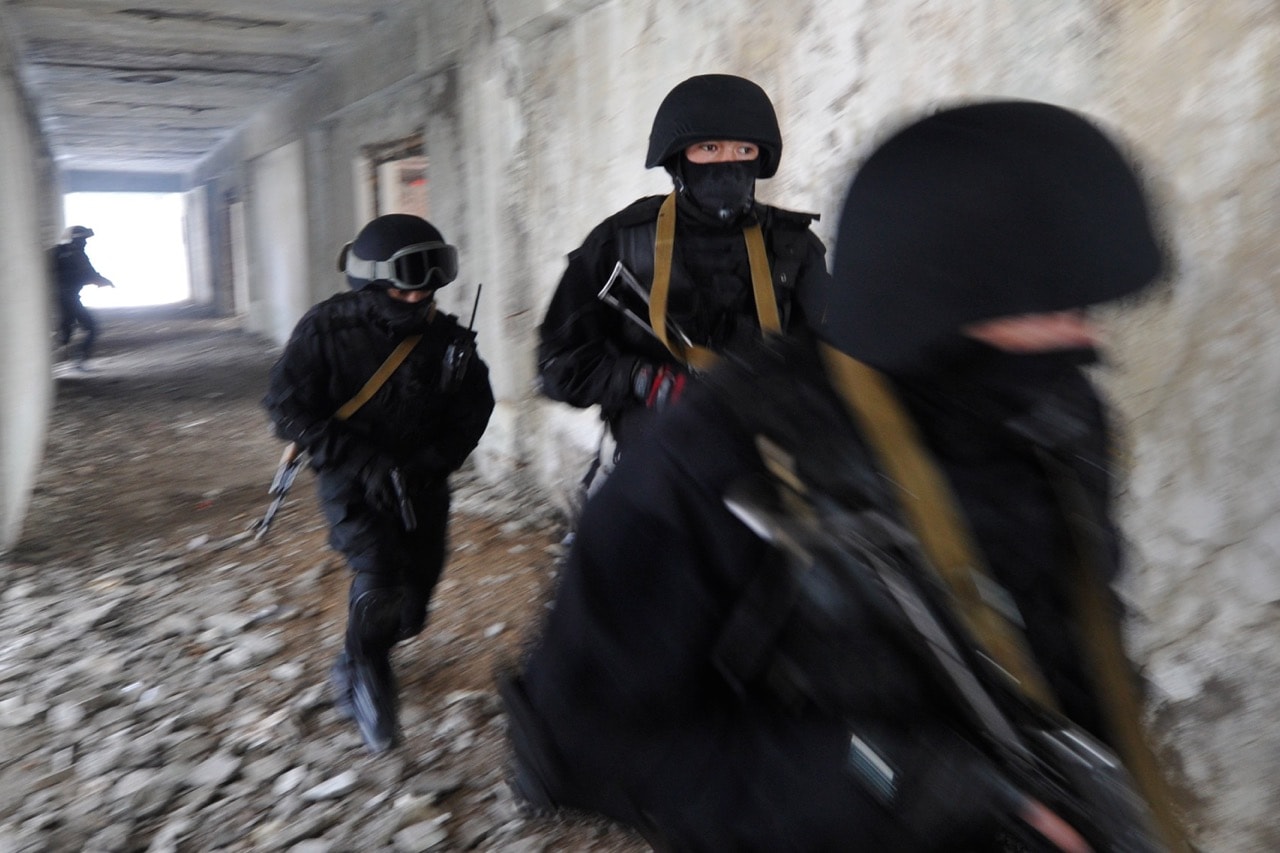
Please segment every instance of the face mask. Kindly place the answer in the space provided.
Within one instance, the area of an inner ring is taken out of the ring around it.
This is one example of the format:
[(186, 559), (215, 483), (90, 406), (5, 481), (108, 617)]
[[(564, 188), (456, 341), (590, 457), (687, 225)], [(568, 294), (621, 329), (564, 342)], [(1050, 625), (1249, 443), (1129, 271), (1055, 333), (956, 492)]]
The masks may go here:
[(384, 292), (384, 288), (376, 285), (366, 289), (375, 297), (373, 302), (375, 315), (396, 332), (411, 331), (423, 327), (431, 318), (434, 305), (434, 300), (428, 299), (413, 303), (396, 300)]
[(759, 159), (749, 161), (697, 164), (685, 160), (680, 163), (681, 172), (677, 179), (677, 184), (699, 208), (726, 223), (730, 222), (749, 209), (753, 201), (754, 183), (759, 173), (760, 163)]

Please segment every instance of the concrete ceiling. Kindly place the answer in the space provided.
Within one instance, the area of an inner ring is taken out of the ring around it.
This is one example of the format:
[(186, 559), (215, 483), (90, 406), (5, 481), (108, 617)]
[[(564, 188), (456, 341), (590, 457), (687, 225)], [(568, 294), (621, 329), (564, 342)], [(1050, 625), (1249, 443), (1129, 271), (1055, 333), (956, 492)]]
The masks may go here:
[(55, 0), (0, 0), (0, 25), (17, 51), (20, 70), (61, 172), (185, 174), (272, 99), (304, 79), (327, 56), (341, 51), (391, 11), (397, 0)]

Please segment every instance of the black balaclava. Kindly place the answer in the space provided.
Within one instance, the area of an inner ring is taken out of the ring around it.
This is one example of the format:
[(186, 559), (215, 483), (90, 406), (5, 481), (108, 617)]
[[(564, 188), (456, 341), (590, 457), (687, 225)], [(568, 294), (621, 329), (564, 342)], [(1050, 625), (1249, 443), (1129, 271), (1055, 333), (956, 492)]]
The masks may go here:
[(673, 177), (677, 191), (686, 196), (694, 206), (723, 224), (733, 223), (752, 208), (754, 201), (754, 184), (760, 172), (760, 160), (699, 164), (689, 161), (684, 155), (680, 155)]
[(1076, 633), (1069, 579), (1077, 540), (1043, 466), (1045, 454), (1065, 461), (1078, 476), (1086, 504), (1071, 509), (1092, 519), (1087, 527), (1099, 551), (1091, 564), (1106, 580), (1113, 580), (1120, 568), (1120, 537), (1111, 520), (1109, 430), (1104, 407), (1082, 366), (1093, 358), (1091, 350), (1067, 350), (1015, 355), (970, 339), (958, 338), (934, 353), (931, 369), (911, 376), (894, 375), (894, 386), (930, 452), (945, 473), (986, 563), (1017, 606), (1027, 641), (1064, 713), (1097, 737), (1110, 741), (1084, 662), (1081, 637)]
[(1119, 566), (1118, 534), (1111, 522), (1108, 432), (1105, 409), (1081, 366), (1094, 356), (1088, 349), (1015, 355), (964, 336), (963, 327), (993, 318), (1086, 308), (1134, 293), (1156, 279), (1163, 260), (1136, 175), (1114, 144), (1086, 118), (1060, 107), (1033, 102), (988, 102), (944, 110), (906, 126), (875, 150), (859, 170), (847, 194), (836, 240), (833, 287), (820, 335), (829, 345), (888, 374), (933, 457), (943, 469), (992, 572), (1012, 596), (1023, 618), (1029, 643), (1068, 716), (1107, 739), (1074, 632), (1067, 579), (1076, 541), (1044, 466), (1050, 457), (1070, 467), (1080, 482), (1098, 552), (1095, 568), (1110, 578)]
[(368, 310), (373, 318), (389, 333), (395, 335), (413, 334), (425, 330), (429, 325), (435, 311), (434, 293), (431, 298), (412, 303), (392, 298), (384, 288), (366, 288), (362, 293), (368, 293)]

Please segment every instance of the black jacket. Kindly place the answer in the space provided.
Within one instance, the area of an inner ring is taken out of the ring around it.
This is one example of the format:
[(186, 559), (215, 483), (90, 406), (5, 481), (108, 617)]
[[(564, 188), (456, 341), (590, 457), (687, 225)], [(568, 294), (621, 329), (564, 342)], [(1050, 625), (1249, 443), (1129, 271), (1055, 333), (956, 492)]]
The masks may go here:
[[(765, 434), (793, 455), (805, 479), (825, 493), (888, 508), (889, 492), (809, 345), (775, 344), (748, 365), (724, 364), (658, 423), (656, 431), (627, 454), (584, 511), (552, 611), (536, 646), (506, 691), (517, 755), (556, 803), (599, 811), (637, 827), (662, 849), (701, 851), (952, 850), (991, 849), (976, 841), (1007, 802), (988, 765), (958, 733), (958, 715), (916, 657), (919, 652), (854, 603), (833, 628), (818, 628), (797, 604), (796, 589), (780, 555), (731, 514), (723, 500), (731, 486), (764, 474), (753, 436)], [(1044, 589), (1058, 586), (1065, 559), (1050, 529), (1022, 530), (1006, 501), (1031, 500), (1024, 515), (1054, 514), (1042, 491), (960, 486), (958, 496), (981, 545), (1004, 544), (988, 553), (998, 577), (1034, 575)], [(903, 788), (890, 808), (850, 770), (850, 730), (879, 740), (891, 756)], [(948, 476), (963, 476), (971, 460), (932, 443), (935, 437), (974, 426), (960, 418), (926, 432)], [(1065, 659), (1058, 648), (1036, 648), (1039, 665), (1056, 675), (1078, 651), (1068, 642)], [(1034, 615), (1065, 636), (1065, 613), (1040, 608)], [(1093, 499), (1105, 506), (1106, 476), (1087, 481)], [(1016, 562), (1027, 552), (1014, 543), (1034, 537), (1035, 566)], [(990, 446), (990, 433), (973, 438)]]
[[(382, 457), (418, 480), (442, 479), (462, 465), (483, 434), (494, 404), (486, 365), (476, 354), (456, 391), (442, 390), (442, 366), (449, 343), (473, 344), (474, 335), (461, 327), (453, 316), (435, 310), (429, 316), (424, 306), (395, 302), (377, 287), (335, 295), (310, 309), (297, 324), (283, 354), (272, 368), (268, 393), (263, 401), (280, 438), (296, 442), (309, 453), (313, 468), (355, 475), (376, 457)], [(335, 411), (359, 391), (403, 338), (420, 332), (424, 337), (377, 393), (346, 422), (333, 418)]]
[[(663, 196), (650, 196), (637, 201), (603, 221), (569, 257), (568, 264), (541, 325), (538, 358), (542, 392), (550, 398), (584, 408), (598, 404), (617, 435), (621, 418), (644, 405), (632, 390), (632, 375), (637, 364), (676, 365), (676, 360), (658, 340), (597, 297), (620, 258), (647, 290), (652, 281), (654, 227)], [(678, 208), (668, 316), (696, 342), (720, 352), (757, 338), (758, 325), (741, 222), (728, 227), (709, 223), (681, 199)], [(813, 323), (825, 299), (828, 282), (824, 245), (808, 228), (816, 217), (759, 204), (754, 209), (762, 227), (783, 329), (793, 329)], [(648, 321), (644, 302), (633, 300), (633, 309)]]
[(79, 292), (86, 285), (108, 281), (97, 272), (87, 255), (83, 246), (72, 243), (61, 243), (50, 249), (50, 259), (54, 281), (58, 293), (65, 298), (78, 296)]

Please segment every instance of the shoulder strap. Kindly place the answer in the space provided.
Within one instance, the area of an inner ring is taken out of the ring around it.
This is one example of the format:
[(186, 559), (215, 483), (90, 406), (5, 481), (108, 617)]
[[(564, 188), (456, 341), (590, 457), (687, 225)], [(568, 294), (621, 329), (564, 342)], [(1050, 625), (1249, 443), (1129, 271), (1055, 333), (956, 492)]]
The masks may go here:
[(1116, 619), (1112, 618), (1113, 604), (1104, 581), (1096, 568), (1099, 564), (1096, 538), (1088, 535), (1092, 513), (1079, 480), (1066, 464), (1046, 453), (1040, 458), (1060, 503), (1077, 522), (1069, 525), (1075, 546), (1072, 592), (1087, 661), (1100, 695), (1100, 704), (1116, 749), (1152, 811), (1164, 841), (1170, 849), (1179, 853), (1190, 850), (1186, 834), (1172, 808), (1173, 799), (1166, 780), (1148, 741), (1142, 721), (1142, 704)]
[(820, 353), (832, 382), (892, 483), (904, 518), (940, 577), (957, 599), (960, 617), (999, 667), (1011, 676), (1025, 695), (1049, 709), (1057, 707), (1052, 694), (1029, 654), (1024, 638), (982, 593), (993, 584), (943, 475), (924, 450), (913, 422), (903, 409), (884, 377), (868, 366), (823, 343)]
[[(403, 339), (358, 392), (350, 399), (336, 410), (333, 417), (342, 421), (347, 420), (366, 403), (371, 399), (420, 341), (423, 335), (419, 334)], [(290, 443), (285, 450), (285, 456), (291, 458), (298, 456), (301, 450), (296, 441)], [(434, 317), (435, 309), (433, 304), (431, 316)]]
[[(981, 587), (990, 581), (951, 492), (935, 463), (929, 458), (910, 419), (883, 376), (870, 367), (825, 344), (821, 350), (827, 373), (895, 486), (904, 516), (935, 569), (958, 601), (961, 618), (996, 663), (1013, 677), (1025, 695), (1046, 708), (1055, 708), (1052, 696), (1026, 650), (1024, 638), (981, 596)], [(1081, 622), (1089, 664), (1117, 751), (1153, 813), (1163, 839), (1171, 851), (1190, 851), (1186, 836), (1172, 810), (1168, 786), (1146, 739), (1131, 671), (1100, 579), (1092, 567), (1088, 543), (1078, 541), (1074, 571), (1075, 611)], [(1079, 485), (1072, 476), (1048, 464), (1048, 471), (1063, 508), (1075, 516), (1084, 502), (1072, 489)], [(1078, 538), (1080, 524), (1070, 525)]]
[[(650, 297), (650, 324), (656, 336), (679, 361), (699, 370), (706, 370), (715, 364), (717, 357), (714, 351), (698, 345), (685, 345), (668, 337), (666, 311), (673, 259), (676, 216), (676, 193), (672, 192), (663, 203), (658, 214), (654, 256), (654, 274)], [(746, 243), (758, 321), (763, 333), (777, 333), (781, 327), (762, 231), (758, 222), (754, 222), (742, 229)]]
[(366, 403), (368, 402), (400, 365), (416, 345), (420, 342), (422, 334), (410, 336), (401, 341), (378, 369), (358, 392), (335, 412), (334, 417), (339, 420), (347, 420)]
[(656, 218), (650, 218), (647, 222), (632, 223), (618, 229), (615, 239), (619, 259), (623, 260), (630, 271), (641, 281), (651, 284), (653, 279), (654, 250), (656, 239)]

